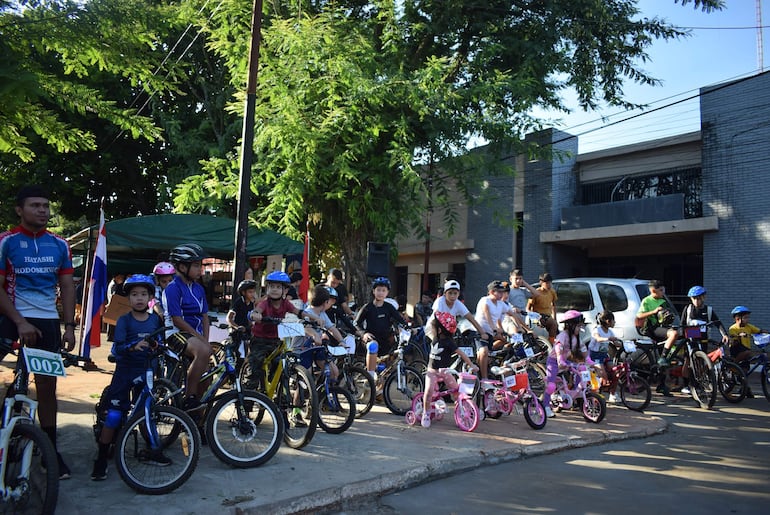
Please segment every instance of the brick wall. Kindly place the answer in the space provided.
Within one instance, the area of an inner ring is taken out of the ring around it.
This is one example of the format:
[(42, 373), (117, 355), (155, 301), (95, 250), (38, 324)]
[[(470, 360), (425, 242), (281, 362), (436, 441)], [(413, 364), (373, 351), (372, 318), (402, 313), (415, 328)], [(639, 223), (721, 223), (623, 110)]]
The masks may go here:
[(712, 305), (725, 323), (732, 320), (729, 313), (733, 306), (740, 304), (748, 305), (752, 310), (752, 323), (764, 328), (770, 328), (770, 272), (764, 267), (770, 254), (770, 72), (747, 79), (701, 90), (701, 126), (703, 143), (702, 160), (703, 179), (702, 188), (703, 215), (719, 217), (719, 228), (718, 232), (704, 234), (703, 251), (704, 284), (709, 292), (708, 303)]

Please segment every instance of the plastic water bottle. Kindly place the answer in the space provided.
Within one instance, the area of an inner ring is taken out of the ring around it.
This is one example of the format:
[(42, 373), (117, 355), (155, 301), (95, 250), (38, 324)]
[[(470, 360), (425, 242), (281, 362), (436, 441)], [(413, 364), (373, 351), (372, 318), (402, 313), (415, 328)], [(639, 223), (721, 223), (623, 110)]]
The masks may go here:
[(378, 374), (384, 371), (386, 367), (387, 366), (383, 363), (378, 363), (376, 367), (376, 371)]

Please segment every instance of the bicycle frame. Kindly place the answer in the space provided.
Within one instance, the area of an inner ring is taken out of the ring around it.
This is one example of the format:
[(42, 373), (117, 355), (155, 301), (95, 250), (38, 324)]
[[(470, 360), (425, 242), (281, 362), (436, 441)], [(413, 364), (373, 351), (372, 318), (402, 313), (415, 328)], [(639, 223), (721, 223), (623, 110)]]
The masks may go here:
[(395, 357), (387, 367), (380, 374), (378, 378), (379, 383), (384, 384), (386, 378), (395, 371), (397, 375), (397, 387), (402, 393), (406, 391), (406, 377), (404, 371), (406, 364), (404, 357), (404, 351), (409, 342), (411, 335), (409, 329), (404, 328), (400, 328), (399, 335), (399, 341), (396, 349), (389, 355), (379, 359), (377, 362), (389, 360)]
[[(553, 395), (553, 398), (559, 398), (563, 409), (569, 409), (573, 407), (576, 399), (581, 398), (586, 403), (586, 393), (590, 388), (590, 370), (582, 363), (577, 366), (570, 366), (565, 370), (556, 375), (556, 390)], [(566, 379), (561, 375), (565, 373), (571, 376), (574, 387), (570, 389)]]

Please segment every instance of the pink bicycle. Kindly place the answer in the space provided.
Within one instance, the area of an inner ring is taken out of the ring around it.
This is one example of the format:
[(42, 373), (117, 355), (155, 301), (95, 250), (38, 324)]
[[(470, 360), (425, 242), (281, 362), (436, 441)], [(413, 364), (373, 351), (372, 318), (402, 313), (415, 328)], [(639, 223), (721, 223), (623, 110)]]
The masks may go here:
[(489, 370), (492, 374), (501, 378), (500, 380), (482, 380), (480, 399), (485, 415), (491, 418), (499, 418), (502, 414), (509, 415), (515, 410), (518, 414), (522, 412), (526, 421), (533, 429), (538, 430), (545, 427), (547, 418), (543, 404), (530, 388), (527, 368), (529, 360), (525, 358), (514, 363), (507, 362), (500, 366), (494, 366)]
[[(457, 427), (466, 432), (472, 432), (477, 428), (480, 418), (479, 411), (473, 399), (473, 394), (476, 389), (478, 379), (473, 374), (465, 373), (459, 373), (459, 380), (455, 388), (439, 391), (439, 384), (443, 384), (445, 375), (454, 373), (449, 369), (441, 369), (437, 375), (437, 379), (434, 383), (431, 394), (431, 403), (429, 410), (431, 420), (441, 420), (448, 409), (443, 398), (456, 395), (454, 403), (454, 416)], [(411, 410), (406, 413), (405, 418), (408, 424), (413, 425), (421, 420), (423, 412), (423, 393), (419, 392), (413, 397)]]

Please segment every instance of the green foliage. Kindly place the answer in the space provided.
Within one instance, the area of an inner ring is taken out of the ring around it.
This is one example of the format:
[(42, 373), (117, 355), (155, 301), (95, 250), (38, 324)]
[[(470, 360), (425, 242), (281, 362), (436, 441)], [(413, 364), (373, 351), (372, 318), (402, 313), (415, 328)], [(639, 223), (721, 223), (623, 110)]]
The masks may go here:
[(32, 162), (35, 157), (33, 134), (59, 152), (72, 152), (96, 149), (96, 137), (94, 133), (80, 129), (62, 119), (61, 113), (71, 113), (83, 117), (93, 116), (108, 121), (136, 138), (142, 137), (152, 142), (160, 137), (160, 132), (149, 118), (141, 116), (109, 99), (109, 92), (88, 85), (84, 79), (97, 72), (128, 78), (134, 86), (140, 85), (148, 91), (158, 91), (164, 83), (155, 77), (145, 58), (158, 39), (151, 27), (151, 18), (158, 13), (140, 0), (92, 0), (85, 4), (73, 1), (35, 2), (6, 2), (0, 6), (0, 77), (4, 77), (2, 91), (4, 101), (0, 105), (0, 153), (10, 153), (23, 162)]
[[(470, 202), (483, 200), (476, 195), (485, 176), (512, 173), (502, 159), (522, 152), (549, 155), (548, 149), (522, 147), (522, 136), (542, 127), (529, 113), (536, 106), (568, 111), (561, 94), (570, 87), (576, 91), (581, 109), (594, 109), (600, 101), (610, 105), (631, 107), (622, 94), (625, 80), (654, 85), (658, 82), (639, 67), (648, 59), (646, 50), (654, 39), (682, 38), (686, 33), (657, 19), (640, 19), (636, 0), (557, 0), (542, 2), (431, 0), (397, 2), (392, 0), (302, 1), (266, 1), (256, 112), (255, 162), (251, 184), (257, 203), (254, 218), (294, 236), (303, 231), (307, 220), (311, 220), (322, 243), (337, 242), (347, 269), (361, 268), (366, 240), (389, 242), (421, 225), (424, 209), (429, 205), (451, 221), (455, 212), (449, 194), (459, 192)], [(209, 44), (230, 70), (231, 84), (241, 90), (246, 80), (250, 10), (247, 1), (224, 0), (205, 22), (209, 32)], [(473, 137), (490, 142), (484, 152), (468, 153), (466, 149)], [(722, 1), (694, 1), (694, 6), (708, 11), (724, 7)], [(215, 182), (189, 180), (199, 189)], [(240, 113), (244, 103), (235, 103), (230, 107)], [(212, 172), (210, 180), (223, 178)]]

